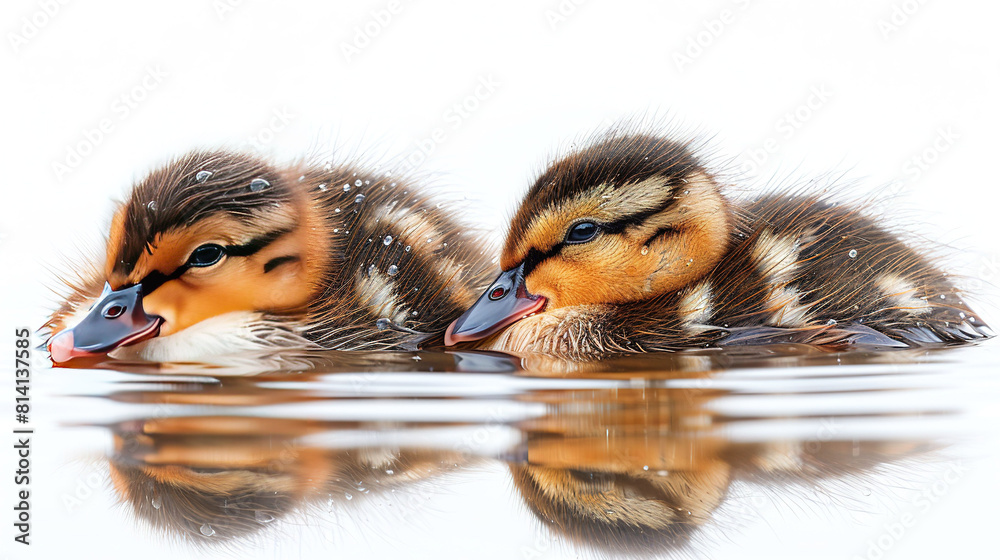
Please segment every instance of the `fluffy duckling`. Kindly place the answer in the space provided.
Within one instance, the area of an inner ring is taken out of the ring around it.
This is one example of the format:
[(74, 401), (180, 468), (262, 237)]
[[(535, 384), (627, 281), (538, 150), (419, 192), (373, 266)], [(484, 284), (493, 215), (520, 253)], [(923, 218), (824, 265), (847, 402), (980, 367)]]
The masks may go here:
[(739, 203), (723, 195), (721, 181), (699, 157), (691, 143), (650, 134), (614, 130), (552, 164), (532, 185), (510, 224), (500, 261), (503, 272), (470, 309), (447, 328), (446, 344), (477, 340), (480, 348), (523, 353), (542, 353), (573, 360), (608, 353), (668, 350), (699, 346), (794, 342), (888, 346), (963, 342), (992, 337), (991, 331), (967, 305), (949, 277), (926, 256), (877, 223), (865, 210), (836, 204), (821, 194), (769, 194)]
[(433, 333), (439, 333), (472, 302), (492, 274), (478, 235), (454, 221), (448, 211), (406, 179), (352, 165), (301, 163), (279, 167), (252, 155), (225, 151), (195, 151), (168, 163), (139, 181), (113, 215), (104, 253), (73, 287), (71, 294), (44, 325), (53, 333), (47, 344), (54, 362), (114, 352), (113, 357), (169, 361), (198, 359), (208, 355), (274, 348), (311, 348), (367, 350), (410, 348)]

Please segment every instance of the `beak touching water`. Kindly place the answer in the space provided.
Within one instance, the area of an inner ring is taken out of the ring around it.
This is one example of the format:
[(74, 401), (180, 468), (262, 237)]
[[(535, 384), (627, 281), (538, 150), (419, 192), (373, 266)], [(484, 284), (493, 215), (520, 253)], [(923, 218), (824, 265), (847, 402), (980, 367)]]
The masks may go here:
[(478, 340), (484, 338), (529, 315), (541, 311), (545, 306), (547, 298), (529, 294), (526, 288), (523, 270), (524, 264), (502, 273), (478, 300), (463, 314), (450, 324), (445, 334), (445, 345), (451, 346), (459, 342)]
[(142, 305), (142, 288), (141, 284), (115, 291), (106, 283), (103, 292), (94, 304), (86, 317), (74, 327), (61, 331), (48, 340), (47, 346), (54, 363), (65, 362), (73, 358), (93, 356), (107, 353), (119, 347), (137, 343), (157, 336), (163, 321), (162, 317), (146, 315)]

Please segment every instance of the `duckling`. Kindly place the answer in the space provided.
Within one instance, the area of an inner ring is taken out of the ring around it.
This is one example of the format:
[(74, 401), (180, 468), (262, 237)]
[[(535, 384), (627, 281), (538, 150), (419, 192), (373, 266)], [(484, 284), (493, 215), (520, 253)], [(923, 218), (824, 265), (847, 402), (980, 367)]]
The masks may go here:
[(471, 303), (493, 275), (478, 233), (454, 221), (447, 208), (420, 191), (413, 181), (352, 164), (336, 165), (304, 161), (280, 167), (250, 154), (222, 151), (194, 151), (167, 163), (137, 182), (113, 215), (103, 255), (71, 285), (72, 291), (44, 325), (52, 333), (47, 345), (54, 363), (111, 353), (113, 357), (162, 361), (195, 360), (205, 356), (272, 348), (305, 348), (368, 350), (411, 348), (431, 335), (438, 334)]
[(504, 270), (473, 306), (447, 328), (446, 345), (474, 340), (480, 348), (524, 354), (540, 353), (573, 360), (613, 353), (671, 350), (694, 347), (794, 342), (833, 346), (853, 343), (889, 347), (974, 341), (992, 336), (992, 332), (964, 301), (955, 284), (929, 257), (877, 222), (862, 206), (837, 205), (829, 196), (800, 189), (792, 194), (770, 193), (739, 202), (724, 194), (723, 180), (709, 168), (691, 141), (618, 127), (552, 164), (531, 186), (511, 222), (499, 261)]

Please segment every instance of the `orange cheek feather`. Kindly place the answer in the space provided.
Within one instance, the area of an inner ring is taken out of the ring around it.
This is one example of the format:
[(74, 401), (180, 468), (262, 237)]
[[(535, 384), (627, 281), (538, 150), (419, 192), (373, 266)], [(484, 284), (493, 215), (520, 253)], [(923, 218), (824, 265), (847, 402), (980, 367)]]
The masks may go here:
[(565, 248), (566, 256), (555, 256), (541, 263), (525, 281), (529, 292), (546, 296), (549, 300), (549, 308), (555, 308), (576, 305), (602, 303), (619, 303), (643, 297), (646, 281), (654, 271), (659, 257), (650, 252), (645, 255), (618, 237), (608, 237), (593, 244)]
[[(206, 319), (234, 311), (285, 311), (305, 307), (311, 297), (310, 283), (304, 280), (300, 268), (272, 272), (267, 275), (252, 273), (263, 266), (253, 260), (236, 269), (219, 270), (214, 278), (179, 279), (166, 283), (144, 299), (144, 306), (147, 313), (162, 316), (166, 321), (161, 330), (161, 335), (173, 334)], [(288, 267), (299, 267), (297, 263)]]
[(152, 294), (145, 297), (143, 302), (147, 313), (161, 315), (166, 321), (161, 330), (161, 336), (175, 333), (208, 318), (234, 311), (250, 311), (254, 309), (248, 287), (231, 283), (196, 287), (182, 281), (178, 280), (163, 285)]

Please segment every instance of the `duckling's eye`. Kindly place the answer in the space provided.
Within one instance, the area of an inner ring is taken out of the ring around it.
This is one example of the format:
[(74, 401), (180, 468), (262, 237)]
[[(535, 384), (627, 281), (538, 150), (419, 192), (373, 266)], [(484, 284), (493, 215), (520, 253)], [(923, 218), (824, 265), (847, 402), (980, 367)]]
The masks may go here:
[(565, 241), (568, 243), (584, 243), (590, 241), (596, 236), (599, 231), (599, 227), (594, 222), (582, 222), (573, 226), (566, 235)]
[(219, 245), (215, 244), (205, 244), (195, 249), (191, 254), (186, 265), (193, 267), (207, 267), (215, 264), (221, 260), (225, 253), (225, 249)]

